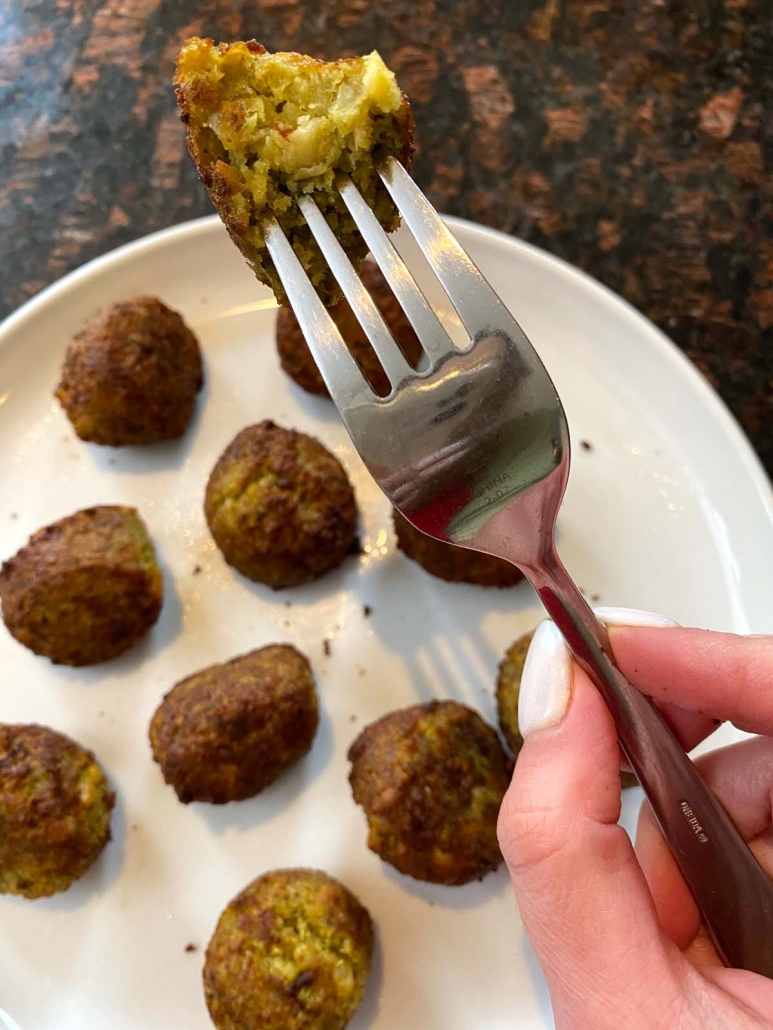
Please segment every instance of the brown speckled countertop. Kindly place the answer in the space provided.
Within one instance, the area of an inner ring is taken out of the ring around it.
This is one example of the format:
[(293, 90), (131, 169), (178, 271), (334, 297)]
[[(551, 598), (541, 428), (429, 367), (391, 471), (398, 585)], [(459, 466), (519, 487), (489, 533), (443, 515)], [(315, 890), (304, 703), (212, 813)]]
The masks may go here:
[(295, 49), (326, 58), (379, 49), (414, 102), (419, 148), (414, 174), (439, 208), (524, 237), (580, 266), (630, 300), (670, 335), (715, 384), (751, 437), (769, 471), (773, 469), (773, 4), (764, 0), (229, 0), (4, 0), (0, 15), (0, 313), (5, 313), (75, 266), (125, 241), (211, 210), (186, 153), (170, 83), (175, 55), (183, 39), (195, 33), (221, 40), (256, 37), (271, 49)]

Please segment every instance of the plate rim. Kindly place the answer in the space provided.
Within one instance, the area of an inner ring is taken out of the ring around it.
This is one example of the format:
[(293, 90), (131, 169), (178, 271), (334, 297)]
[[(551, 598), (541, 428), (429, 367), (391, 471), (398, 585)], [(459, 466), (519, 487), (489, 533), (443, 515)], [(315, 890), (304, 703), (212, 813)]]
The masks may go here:
[[(749, 476), (768, 519), (773, 525), (773, 483), (746, 433), (724, 400), (697, 367), (664, 332), (631, 303), (584, 270), (534, 244), (508, 233), (461, 217), (443, 214), (442, 218), (451, 227), (525, 254), (530, 259), (597, 295), (607, 307), (615, 309), (625, 321), (638, 323), (639, 329), (645, 331), (650, 343), (676, 374), (686, 379), (710, 413), (720, 424), (727, 439), (732, 445)], [(0, 321), (0, 347), (29, 320), (72, 288), (135, 255), (177, 241), (179, 237), (194, 236), (225, 229), (217, 213), (182, 222), (151, 232), (98, 255), (46, 286)]]

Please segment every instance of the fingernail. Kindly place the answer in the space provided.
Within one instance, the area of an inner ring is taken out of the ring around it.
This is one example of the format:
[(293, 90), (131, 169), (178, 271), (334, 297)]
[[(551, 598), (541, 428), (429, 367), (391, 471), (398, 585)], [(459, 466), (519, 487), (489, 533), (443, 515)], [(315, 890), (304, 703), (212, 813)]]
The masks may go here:
[(659, 628), (675, 627), (679, 624), (669, 617), (648, 611), (615, 607), (602, 607), (594, 608), (595, 615), (603, 622), (615, 626), (637, 626)]
[(571, 695), (571, 666), (569, 652), (559, 631), (553, 621), (545, 621), (537, 628), (526, 658), (520, 687), (518, 714), (519, 728), (524, 739), (530, 733), (552, 726), (562, 718), (568, 707)]

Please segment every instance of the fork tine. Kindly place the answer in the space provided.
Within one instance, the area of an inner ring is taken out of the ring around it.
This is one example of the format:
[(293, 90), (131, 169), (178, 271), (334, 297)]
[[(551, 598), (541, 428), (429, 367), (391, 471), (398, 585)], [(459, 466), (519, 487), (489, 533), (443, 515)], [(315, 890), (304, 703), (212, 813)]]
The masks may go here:
[(379, 169), (379, 174), (403, 218), (416, 239), (451, 300), (468, 332), (474, 337), (479, 330), (491, 327), (492, 321), (505, 319), (504, 325), (513, 325), (512, 315), (458, 242), (404, 168), (395, 158), (388, 158)]
[(393, 388), (414, 373), (396, 342), (379, 311), (325, 218), (311, 197), (298, 197), (298, 203), (310, 230), (354, 313), (370, 342)]
[(340, 174), (336, 181), (340, 194), (371, 253), (406, 314), (430, 359), (434, 360), (455, 349), (449, 336), (389, 238), (356, 186), (347, 175)]
[(279, 224), (273, 216), (266, 216), (262, 225), (267, 248), (310, 349), (330, 394), (339, 409), (347, 408), (354, 399), (366, 393), (373, 396), (370, 386), (342, 338), (339, 331), (316, 292)]

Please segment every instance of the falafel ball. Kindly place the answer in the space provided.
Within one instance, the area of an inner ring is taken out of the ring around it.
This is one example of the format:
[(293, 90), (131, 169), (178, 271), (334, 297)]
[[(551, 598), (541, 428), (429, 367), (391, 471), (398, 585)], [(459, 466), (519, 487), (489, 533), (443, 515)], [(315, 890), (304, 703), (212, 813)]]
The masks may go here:
[(377, 52), (327, 63), (297, 53), (270, 53), (254, 40), (215, 45), (211, 39), (188, 38), (178, 57), (175, 81), (188, 148), (218, 214), (258, 279), (270, 286), (281, 304), (287, 297), (266, 248), (264, 231), (267, 215), (274, 216), (325, 304), (340, 300), (341, 292), (308, 226), (296, 200), (311, 194), (351, 260), (358, 266), (368, 249), (335, 183), (340, 171), (352, 179), (383, 228), (390, 232), (399, 226), (399, 214), (376, 170), (379, 161), (392, 156), (408, 168), (413, 150), (413, 119), (407, 99)]
[[(312, 355), (296, 317), (291, 308), (284, 305), (279, 308), (276, 326), (276, 343), (281, 365), (286, 374), (308, 393), (330, 396)], [(409, 363), (415, 368), (423, 351), (412, 326), (379, 268), (373, 261), (365, 260), (359, 271), (360, 277)], [(384, 397), (391, 391), (390, 383), (365, 333), (346, 300), (342, 300), (329, 311), (345, 342), (376, 393)]]
[(454, 701), (436, 701), (395, 711), (365, 728), (349, 750), (350, 778), (354, 799), (365, 811), (369, 826), (368, 847), (399, 871), (420, 880), (449, 885), (461, 885), (483, 877), (502, 862), (496, 832), (498, 811), (510, 781), (512, 766), (495, 731), (472, 710)]
[(502, 588), (512, 586), (523, 580), (523, 574), (512, 564), (495, 556), (474, 551), (435, 539), (418, 530), (394, 508), (393, 517), (398, 547), (405, 554), (432, 575), (449, 582), (461, 582), (481, 586)]
[(221, 455), (210, 476), (205, 495), (205, 516), (213, 537), (228, 563), (248, 578), (279, 589), (310, 582), (341, 563), (355, 545), (357, 513), (354, 494), (343, 466), (319, 441), (306, 435), (266, 421), (242, 430)]
[(188, 425), (197, 395), (203, 384), (202, 360), (198, 340), (179, 315), (156, 297), (140, 296), (115, 304), (94, 316), (68, 345), (56, 394), (77, 434), (82, 440), (107, 446), (146, 445), (180, 437)]
[(310, 750), (318, 725), (318, 704), (311, 668), (307, 659), (290, 645), (271, 645), (201, 671), (179, 682), (165, 697), (151, 720), (150, 738), (153, 755), (161, 767), (166, 782), (173, 786), (181, 802), (201, 801), (219, 804), (246, 799), (260, 792)]
[(160, 614), (163, 597), (163, 583), (154, 548), (142, 519), (133, 507), (99, 506), (82, 510), (37, 531), (20, 551), (0, 567), (0, 597), (4, 622), (11, 633), (22, 645), (60, 665), (86, 666), (118, 657), (149, 630)]
[(206, 1003), (217, 1030), (343, 1030), (361, 1003), (369, 970), (373, 946), (373, 926), (368, 911), (346, 887), (324, 873), (305, 869), (271, 871), (250, 883), (223, 911), (207, 950), (203, 975)]
[(0, 893), (9, 893), (31, 898), (45, 897), (66, 890), (89, 869), (110, 839), (110, 821), (115, 799), (103, 771), (92, 754), (64, 735), (39, 725), (0, 724)]
[[(520, 732), (518, 718), (518, 710), (520, 686), (527, 654), (535, 632), (534, 629), (518, 638), (507, 651), (500, 664), (496, 688), (496, 694), (499, 726), (512, 753), (516, 758), (523, 744), (523, 738)], [(621, 770), (621, 787), (625, 788), (638, 785), (638, 778), (631, 772)]]

